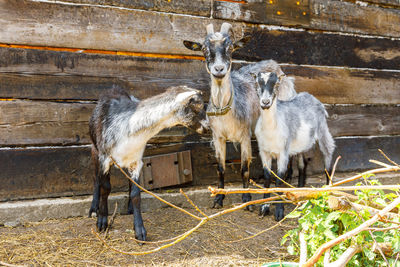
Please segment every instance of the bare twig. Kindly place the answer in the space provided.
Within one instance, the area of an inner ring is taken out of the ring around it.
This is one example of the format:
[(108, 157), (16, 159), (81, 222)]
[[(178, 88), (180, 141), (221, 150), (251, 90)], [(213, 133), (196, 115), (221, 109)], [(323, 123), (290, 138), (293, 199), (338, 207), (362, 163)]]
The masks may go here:
[(279, 199), (279, 197), (275, 196), (269, 198), (256, 200), (247, 202), (229, 209), (223, 210), (210, 216), (201, 218), (199, 223), (191, 229), (180, 235), (176, 238), (172, 239), (173, 241), (169, 243), (159, 247), (150, 250), (144, 251), (123, 251), (115, 248), (111, 246), (92, 228), (92, 233), (108, 248), (116, 252), (127, 255), (144, 255), (153, 253), (164, 249), (174, 245), (178, 243), (186, 238), (194, 232), (204, 224), (210, 220), (223, 215), (229, 213), (245, 208), (246, 206), (264, 203), (275, 200)]
[[(229, 241), (225, 241), (225, 243), (234, 243), (243, 241), (251, 239), (262, 234), (279, 226), (282, 226), (282, 224), (287, 218), (289, 214), (288, 214), (281, 220), (274, 225), (255, 234), (251, 233), (251, 236), (236, 240)], [(292, 212), (298, 209), (299, 207), (299, 205), (297, 205)]]
[(330, 263), (329, 260), (330, 253), (327, 252), (331, 250), (330, 249), (326, 252), (324, 258), (324, 267), (345, 267), (348, 261), (357, 253), (361, 251), (361, 247), (357, 246), (349, 246), (351, 247), (347, 248), (345, 252), (335, 261)]
[[(377, 242), (371, 230), (367, 228), (366, 229), (370, 235), (373, 240), (374, 244), (374, 246), (378, 251), (381, 255), (385, 261), (387, 265), (388, 267), (389, 265), (389, 263), (386, 258), (385, 255), (382, 250), (380, 246)], [(349, 202), (350, 204), (353, 208), (357, 214), (360, 219), (364, 222), (366, 221), (364, 219), (360, 214), (359, 210), (356, 206), (355, 208), (355, 203)], [(349, 261), (351, 259), (350, 257)]]
[(331, 172), (330, 179), (333, 184), (333, 180), (335, 172), (338, 162), (341, 158), (341, 156), (338, 156), (336, 159), (332, 169), (332, 174)]
[(124, 175), (125, 176), (134, 184), (140, 189), (145, 192), (149, 194), (162, 202), (184, 213), (198, 220), (201, 220), (201, 218), (175, 205), (163, 199), (157, 195), (146, 189), (140, 185), (129, 176), (114, 160), (114, 159), (111, 158), (112, 161), (115, 166), (117, 166)]
[(327, 250), (337, 244), (363, 231), (379, 220), (379, 218), (384, 216), (387, 212), (391, 211), (394, 207), (400, 204), (400, 197), (398, 197), (391, 203), (377, 214), (356, 228), (326, 243), (319, 247), (319, 248), (316, 252), (302, 267), (310, 267), (314, 265), (318, 260), (325, 252)]
[(398, 167), (399, 169), (400, 167), (400, 165), (395, 162), (388, 157), (381, 149), (378, 149), (379, 152), (392, 164)]
[(269, 171), (271, 173), (278, 179), (286, 185), (292, 188), (294, 188), (294, 186), (293, 186), (282, 179), (269, 168), (266, 166), (265, 166)]
[(114, 222), (117, 212), (118, 206), (118, 202), (115, 202), (115, 207), (112, 215), (108, 224), (108, 226), (104, 234), (104, 238), (106, 238), (108, 234), (109, 230), (112, 226)]
[(313, 188), (275, 188), (253, 189), (249, 188), (239, 189), (226, 189), (216, 188), (209, 186), (208, 188), (213, 195), (222, 194), (229, 195), (227, 194), (248, 193), (252, 193), (261, 194), (265, 193), (284, 192), (284, 193), (291, 192), (291, 193), (296, 192), (307, 192), (311, 193), (320, 192), (345, 191), (364, 190), (369, 190), (373, 189), (380, 190), (393, 190), (400, 189), (400, 185), (378, 185), (374, 186), (355, 186), (335, 187)]
[(331, 186), (338, 186), (358, 179), (364, 176), (365, 175), (380, 173), (392, 171), (399, 171), (400, 169), (400, 167), (396, 166), (392, 166), (390, 167), (380, 168), (367, 171), (357, 175), (351, 177), (335, 183)]
[(299, 264), (300, 266), (304, 264), (307, 260), (307, 245), (304, 234), (302, 231), (299, 233), (300, 249), (300, 257)]
[(202, 215), (205, 217), (208, 217), (204, 212), (199, 209), (197, 205), (195, 205), (192, 201), (182, 189), (180, 189), (180, 193), (185, 196), (185, 197), (190, 204)]

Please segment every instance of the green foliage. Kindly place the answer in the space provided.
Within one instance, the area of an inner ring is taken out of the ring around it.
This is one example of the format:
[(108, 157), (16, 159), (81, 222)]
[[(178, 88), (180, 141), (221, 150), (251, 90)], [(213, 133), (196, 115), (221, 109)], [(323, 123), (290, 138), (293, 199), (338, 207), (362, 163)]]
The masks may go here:
[[(345, 212), (334, 211), (330, 210), (327, 203), (328, 193), (324, 193), (319, 198), (310, 200), (306, 202), (299, 208), (288, 215), (288, 218), (298, 218), (299, 227), (288, 231), (281, 241), (281, 245), (286, 244), (289, 254), (294, 255), (299, 255), (300, 251), (299, 246), (299, 232), (303, 231), (307, 244), (308, 258), (312, 256), (321, 245), (339, 236), (356, 228), (364, 222), (371, 218), (369, 210), (364, 210), (358, 213), (352, 210)], [(378, 231), (371, 231), (372, 237), (369, 231), (364, 231), (353, 237), (335, 246), (331, 250), (330, 262), (334, 262), (349, 246), (357, 244), (363, 248), (362, 252), (355, 255), (346, 266), (388, 266), (381, 255), (372, 250), (373, 238), (378, 242), (391, 242), (394, 258), (386, 257), (391, 267), (392, 266), (400, 267), (400, 258), (396, 263), (396, 257), (400, 252), (400, 231), (398, 227), (397, 229)], [(386, 206), (389, 203), (398, 197), (398, 193), (386, 193), (382, 190), (356, 190), (355, 192), (358, 197), (358, 202), (374, 203)], [(387, 228), (399, 226), (400, 225), (392, 222), (400, 223), (400, 218), (396, 218), (389, 223), (377, 222), (371, 227), (378, 228)], [(379, 185), (380, 183), (375, 180), (366, 180), (370, 177), (364, 177), (364, 183), (371, 185)], [(323, 257), (318, 261), (318, 266), (323, 266)]]

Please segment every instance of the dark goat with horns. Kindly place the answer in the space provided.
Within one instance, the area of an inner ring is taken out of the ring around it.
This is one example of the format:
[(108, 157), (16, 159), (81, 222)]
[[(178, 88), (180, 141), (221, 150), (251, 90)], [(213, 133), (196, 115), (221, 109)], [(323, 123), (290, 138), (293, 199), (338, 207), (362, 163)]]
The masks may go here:
[[(92, 156), (95, 168), (94, 192), (89, 217), (93, 212), (97, 212), (97, 227), (100, 232), (108, 227), (107, 219), (108, 215), (107, 200), (111, 190), (110, 177), (110, 168), (114, 161), (123, 168), (127, 168), (133, 180), (139, 183), (139, 177), (143, 164), (142, 159), (147, 141), (163, 129), (179, 125), (183, 125), (193, 129), (200, 133), (208, 126), (204, 105), (200, 91), (184, 86), (170, 87), (162, 94), (140, 101), (120, 88), (115, 87), (101, 95), (97, 105), (90, 119), (89, 127), (92, 144)], [(143, 222), (140, 207), (140, 191), (137, 186), (130, 184), (129, 204), (128, 213), (134, 213), (134, 225), (135, 235), (138, 240), (146, 240), (146, 232)]]

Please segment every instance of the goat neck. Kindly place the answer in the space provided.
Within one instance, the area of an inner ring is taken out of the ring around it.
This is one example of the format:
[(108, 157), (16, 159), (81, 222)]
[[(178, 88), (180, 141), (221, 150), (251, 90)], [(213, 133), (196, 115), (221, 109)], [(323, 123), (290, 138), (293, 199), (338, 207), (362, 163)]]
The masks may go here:
[(272, 104), (270, 108), (268, 109), (264, 109), (260, 108), (261, 112), (261, 117), (263, 128), (276, 128), (278, 122), (277, 121), (277, 99), (274, 99)]
[(216, 79), (213, 77), (211, 77), (211, 102), (215, 109), (221, 109), (229, 105), (231, 101), (230, 101), (233, 96), (233, 86), (230, 73), (228, 73), (221, 79)]

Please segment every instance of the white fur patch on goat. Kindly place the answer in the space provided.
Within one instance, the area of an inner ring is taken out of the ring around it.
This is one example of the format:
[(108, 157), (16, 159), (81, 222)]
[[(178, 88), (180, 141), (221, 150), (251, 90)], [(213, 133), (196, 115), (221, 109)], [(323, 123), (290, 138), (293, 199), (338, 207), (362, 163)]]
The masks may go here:
[(187, 92), (181, 93), (176, 96), (176, 101), (179, 103), (183, 103), (184, 101), (197, 93), (196, 91), (191, 91)]
[(266, 82), (267, 82), (271, 74), (271, 72), (267, 72), (265, 73), (260, 73), (261, 78)]

